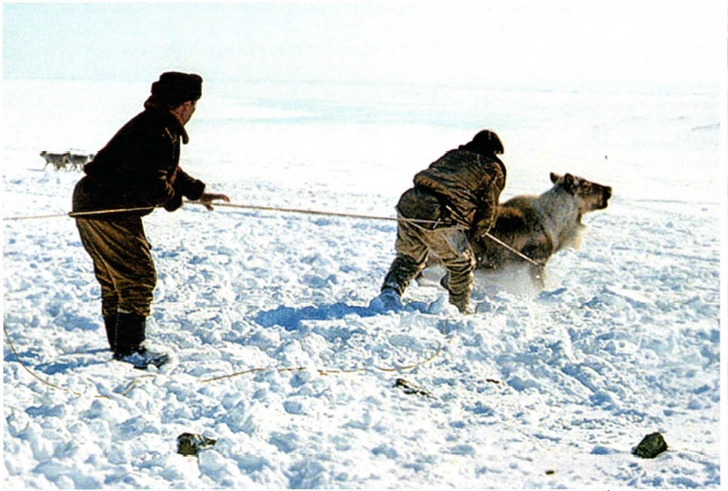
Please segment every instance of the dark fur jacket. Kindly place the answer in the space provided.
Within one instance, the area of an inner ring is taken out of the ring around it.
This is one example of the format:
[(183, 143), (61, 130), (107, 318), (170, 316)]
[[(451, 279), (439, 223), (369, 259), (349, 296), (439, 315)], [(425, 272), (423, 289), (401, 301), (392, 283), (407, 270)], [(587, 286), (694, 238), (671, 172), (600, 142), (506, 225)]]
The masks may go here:
[(448, 152), (424, 170), (414, 176), (414, 187), (403, 194), (398, 205), (398, 211), (407, 218), (440, 220), (453, 222), (470, 230), (476, 222), (481, 224), (494, 221), (501, 192), (505, 186), (506, 172), (505, 165), (494, 155), (486, 156), (459, 148)]
[(151, 107), (145, 110), (126, 123), (83, 169), (86, 174), (75, 187), (73, 198), (73, 212), (148, 207), (151, 209), (121, 214), (90, 215), (86, 218), (115, 219), (124, 216), (142, 216), (150, 213), (154, 207), (161, 206), (172, 212), (181, 206), (183, 197), (193, 200), (200, 199), (206, 184), (186, 174), (179, 166), (180, 142), (187, 144), (188, 136), (183, 126), (174, 115), (167, 111)]

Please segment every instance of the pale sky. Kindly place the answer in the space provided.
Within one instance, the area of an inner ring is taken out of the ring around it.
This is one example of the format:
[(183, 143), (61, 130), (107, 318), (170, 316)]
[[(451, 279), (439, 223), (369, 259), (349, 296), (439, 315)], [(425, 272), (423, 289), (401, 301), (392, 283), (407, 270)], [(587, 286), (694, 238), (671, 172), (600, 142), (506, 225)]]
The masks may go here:
[(147, 82), (166, 70), (192, 71), (220, 81), (267, 80), (479, 84), (494, 80), (527, 82), (531, 80), (668, 81), (718, 81), (725, 67), (725, 2), (713, 0), (556, 0), (392, 1), (346, 2), (104, 3), (3, 3), (3, 75), (5, 79), (38, 78)]

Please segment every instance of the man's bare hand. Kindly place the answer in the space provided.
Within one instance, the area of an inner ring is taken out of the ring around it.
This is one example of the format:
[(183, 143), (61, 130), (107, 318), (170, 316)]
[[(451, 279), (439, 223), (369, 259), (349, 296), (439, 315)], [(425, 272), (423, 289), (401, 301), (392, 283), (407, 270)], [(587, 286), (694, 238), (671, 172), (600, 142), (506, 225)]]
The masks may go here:
[(207, 193), (203, 193), (201, 197), (199, 198), (199, 202), (204, 206), (210, 211), (214, 209), (211, 203), (216, 200), (221, 200), (227, 202), (231, 202), (228, 196), (224, 194)]

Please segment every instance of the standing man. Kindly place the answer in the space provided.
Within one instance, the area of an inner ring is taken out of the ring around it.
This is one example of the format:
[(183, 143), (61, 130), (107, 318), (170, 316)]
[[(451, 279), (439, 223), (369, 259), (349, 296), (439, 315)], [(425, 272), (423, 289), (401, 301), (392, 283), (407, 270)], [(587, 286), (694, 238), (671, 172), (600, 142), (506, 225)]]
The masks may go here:
[(423, 270), (430, 252), (439, 257), (448, 272), (447, 285), (450, 303), (454, 305), (463, 313), (467, 313), (470, 300), (476, 259), (468, 238), (475, 225), (485, 226), (482, 230), (486, 233), (495, 221), (499, 197), (506, 183), (506, 167), (497, 156), (504, 152), (504, 148), (497, 134), (489, 130), (483, 130), (476, 134), (472, 141), (448, 152), (414, 177), (414, 187), (404, 193), (397, 204), (398, 220), (397, 238), (395, 244), (396, 257), (392, 263), (381, 288), (380, 300), (387, 309), (401, 306), (400, 298), (409, 284)]
[(191, 117), (201, 96), (202, 79), (199, 75), (166, 71), (151, 85), (151, 94), (144, 104), (144, 110), (124, 125), (84, 168), (85, 176), (76, 184), (73, 195), (73, 213), (108, 210), (125, 210), (109, 213), (75, 215), (76, 222), (83, 246), (92, 258), (95, 276), (101, 287), (101, 306), (108, 340), (114, 359), (132, 363), (135, 367), (144, 369), (150, 364), (160, 365), (166, 361), (167, 355), (149, 352), (142, 344), (145, 339), (146, 319), (149, 315), (157, 278), (150, 245), (145, 236), (142, 218), (161, 205), (170, 212), (181, 207), (183, 198), (198, 200), (210, 210), (213, 200), (230, 201), (226, 195), (206, 193), (204, 183), (188, 175), (179, 167), (180, 143), (188, 144), (189, 139), (184, 127)]

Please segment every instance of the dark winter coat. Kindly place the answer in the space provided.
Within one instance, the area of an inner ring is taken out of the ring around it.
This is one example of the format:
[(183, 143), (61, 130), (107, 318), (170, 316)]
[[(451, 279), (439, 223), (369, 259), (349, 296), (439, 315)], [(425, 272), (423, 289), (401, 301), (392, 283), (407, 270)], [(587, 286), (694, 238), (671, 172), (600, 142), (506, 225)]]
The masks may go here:
[(403, 194), (398, 205), (399, 212), (406, 218), (440, 220), (463, 226), (466, 230), (470, 230), (475, 223), (494, 222), (500, 195), (505, 185), (506, 175), (505, 165), (494, 155), (486, 156), (459, 148), (448, 152), (424, 170), (414, 176), (414, 187)]
[(73, 197), (73, 212), (149, 207), (149, 209), (122, 214), (89, 215), (82, 218), (110, 219), (125, 216), (143, 216), (152, 212), (154, 207), (162, 206), (168, 211), (173, 211), (181, 206), (183, 197), (193, 200), (200, 199), (206, 184), (189, 176), (179, 167), (180, 141), (186, 144), (189, 139), (184, 127), (175, 116), (168, 111), (151, 107), (146, 109), (124, 125), (84, 168), (85, 175), (76, 186)]

